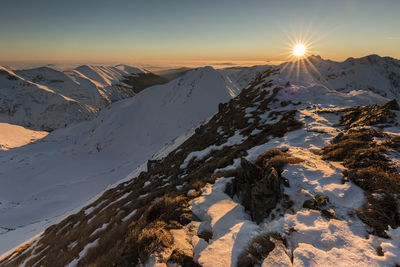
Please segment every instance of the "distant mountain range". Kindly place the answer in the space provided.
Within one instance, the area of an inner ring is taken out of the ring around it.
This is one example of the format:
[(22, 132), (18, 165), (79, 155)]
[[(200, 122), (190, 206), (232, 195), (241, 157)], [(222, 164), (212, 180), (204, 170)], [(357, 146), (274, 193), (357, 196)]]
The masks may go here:
[(0, 66), (0, 121), (22, 125), (30, 128), (50, 131), (79, 121), (91, 119), (96, 115), (98, 111), (113, 102), (133, 96), (148, 86), (165, 83), (166, 79), (144, 70), (124, 65), (119, 65), (112, 67), (83, 65), (71, 71), (63, 72), (46, 67), (23, 70), (11, 70)]
[(140, 89), (134, 87), (141, 74), (145, 79), (163, 81), (144, 70), (121, 65), (110, 67), (81, 66), (70, 72), (59, 72), (48, 68), (20, 71), (1, 68), (0, 81), (2, 116), (22, 125), (35, 121), (31, 126), (57, 129), (34, 143), (0, 152), (0, 255), (0, 266), (34, 265), (55, 266), (274, 266), (327, 266), (336, 261), (345, 262), (350, 266), (400, 266), (400, 199), (398, 194), (400, 161), (400, 108), (394, 99), (400, 100), (400, 63), (396, 59), (372, 55), (337, 63), (314, 55), (304, 61), (244, 68), (215, 69), (211, 67), (171, 71), (180, 74), (169, 82)]
[(343, 62), (337, 62), (323, 59), (319, 56), (310, 56), (304, 64), (300, 65), (299, 74), (297, 74), (297, 68), (294, 63), (283, 63), (280, 68), (285, 67), (282, 73), (282, 79), (288, 78), (292, 80), (297, 80), (297, 83), (303, 81), (309, 84), (310, 82), (323, 84), (330, 88), (338, 91), (349, 92), (353, 90), (363, 90), (373, 92), (385, 97), (400, 99), (400, 61), (390, 57), (381, 57), (377, 55), (371, 55), (361, 58), (349, 58)]
[[(143, 69), (126, 65), (108, 66), (100, 66), (82, 65), (71, 71), (60, 71), (46, 67), (24, 70), (12, 70), (0, 66), (0, 121), (22, 125), (30, 128), (50, 131), (79, 121), (92, 119), (98, 111), (113, 102), (135, 95), (145, 88), (158, 84), (162, 84), (181, 76), (191, 69), (185, 68), (166, 70), (157, 75)], [(380, 57), (376, 55), (371, 55), (366, 57), (356, 59), (350, 58), (343, 62), (337, 62), (325, 60), (318, 56), (310, 56), (303, 64), (287, 63), (280, 65), (282, 81), (294, 81), (298, 84), (311, 82), (322, 84), (331, 89), (346, 92), (354, 90), (367, 90), (389, 98), (400, 99), (400, 78), (399, 74), (400, 66), (399, 60), (387, 57)], [(237, 87), (243, 87), (253, 78), (256, 73), (271, 66), (267, 65), (247, 68), (229, 68), (218, 70), (221, 74), (231, 80), (226, 82)]]

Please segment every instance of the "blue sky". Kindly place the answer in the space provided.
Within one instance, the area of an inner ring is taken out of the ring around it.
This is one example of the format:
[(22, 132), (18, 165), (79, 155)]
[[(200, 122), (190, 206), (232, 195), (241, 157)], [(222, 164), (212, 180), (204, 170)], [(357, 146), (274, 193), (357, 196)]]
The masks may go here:
[(284, 60), (291, 46), (289, 39), (300, 38), (301, 32), (313, 42), (309, 50), (324, 57), (338, 60), (342, 60), (350, 56), (362, 56), (373, 53), (400, 58), (400, 1), (394, 0), (375, 1), (371, 0), (301, 1), (237, 1), (233, 0), (205, 1), (184, 1), (172, 0), (168, 1), (86, 0), (77, 1), (39, 0), (6, 0), (0, 2), (0, 61), (48, 61), (52, 60), (71, 61), (85, 61), (184, 60)]

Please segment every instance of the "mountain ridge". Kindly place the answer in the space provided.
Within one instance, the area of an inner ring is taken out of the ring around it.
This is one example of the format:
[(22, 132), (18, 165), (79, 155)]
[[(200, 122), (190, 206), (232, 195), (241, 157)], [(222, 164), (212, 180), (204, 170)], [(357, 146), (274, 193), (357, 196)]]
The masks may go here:
[[(147, 161), (147, 166), (127, 176), (88, 205), (47, 230), (32, 243), (3, 261), (4, 265), (30, 264), (97, 265), (101, 266), (146, 264), (150, 266), (173, 264), (187, 264), (207, 266), (227, 266), (239, 264), (284, 264), (291, 266), (323, 265), (336, 260), (372, 266), (399, 264), (400, 245), (396, 239), (400, 228), (393, 229), (382, 223), (383, 230), (391, 239), (370, 230), (375, 224), (368, 220), (368, 214), (382, 204), (376, 191), (369, 192), (356, 176), (347, 175), (342, 165), (323, 158), (320, 151), (328, 151), (350, 138), (365, 138), (351, 142), (382, 142), (388, 145), (379, 149), (388, 157), (379, 164), (394, 164), (398, 158), (399, 108), (388, 99), (370, 91), (338, 91), (321, 84), (305, 84), (305, 80), (287, 80), (278, 67), (270, 67), (261, 72), (251, 73), (254, 77), (238, 96), (226, 103), (218, 105), (218, 112), (194, 131), (162, 151), (161, 156)], [(180, 85), (190, 92), (192, 82), (175, 80), (176, 86)], [(167, 99), (182, 102), (172, 88)], [(368, 135), (368, 131), (378, 131), (373, 135), (385, 139), (379, 140)], [(363, 162), (376, 154), (364, 153)], [(255, 249), (260, 247), (266, 251), (260, 255)], [(363, 109), (374, 114), (365, 117)], [(262, 246), (273, 242), (272, 248)], [(62, 252), (63, 258), (55, 257)], [(230, 78), (239, 78), (241, 74)]]
[[(4, 122), (16, 124), (34, 129), (50, 131), (74, 123), (94, 118), (98, 111), (113, 102), (133, 96), (138, 92), (136, 85), (141, 90), (155, 84), (166, 82), (147, 71), (125, 65), (119, 65), (115, 67), (87, 66), (79, 67), (72, 71), (63, 72), (47, 67), (43, 67), (21, 70), (12, 70), (1, 67), (3, 80), (0, 84), (2, 103), (1, 111)], [(136, 78), (128, 84), (123, 81), (134, 76)], [(145, 83), (140, 81), (145, 79)], [(62, 97), (64, 101), (58, 98)]]
[[(35, 166), (46, 157), (44, 150), (51, 148), (50, 155), (63, 161), (59, 166), (47, 160), (40, 162), (55, 168), (47, 168), (48, 181), (38, 181), (39, 176), (29, 176), (39, 184), (30, 184), (30, 191), (40, 187), (27, 202), (7, 195), (10, 187), (0, 195), (5, 196), (0, 224), (2, 239), (22, 241), (39, 229), (47, 229), (27, 245), (4, 255), (1, 264), (8, 266), (40, 264), (49, 265), (134, 265), (165, 266), (169, 264), (213, 266), (284, 264), (291, 266), (325, 265), (338, 259), (348, 263), (372, 266), (399, 264), (400, 244), (396, 239), (399, 235), (398, 197), (391, 190), (400, 186), (396, 181), (399, 165), (399, 108), (397, 102), (368, 87), (391, 83), (384, 75), (358, 84), (360, 75), (349, 75), (353, 73), (375, 73), (375, 64), (380, 71), (383, 58), (360, 59), (358, 63), (335, 63), (314, 57), (313, 61), (321, 73), (303, 71), (290, 73), (290, 66), (256, 66), (238, 71), (229, 69), (216, 70), (211, 67), (198, 68), (164, 85), (158, 85), (137, 94), (134, 98), (122, 100), (103, 109), (95, 119), (55, 131), (43, 140), (0, 157), (6, 178), (10, 178), (20, 165), (12, 162), (24, 161)], [(29, 224), (33, 217), (22, 218), (20, 211), (26, 209), (42, 219), (54, 214), (39, 215), (42, 205), (55, 207), (59, 211), (67, 206), (76, 208), (52, 222), (37, 225)], [(74, 195), (72, 204), (62, 193), (86, 193), (82, 188), (94, 187), (86, 196), (99, 195), (82, 206), (83, 200)], [(344, 91), (335, 87), (342, 82), (358, 83)], [(23, 167), (13, 181), (29, 169), (42, 173), (37, 167)], [(83, 169), (69, 161), (68, 156), (85, 163)], [(18, 221), (26, 224), (25, 228), (11, 228)], [(388, 220), (375, 220), (376, 216), (393, 216)], [(343, 70), (350, 74), (327, 77)], [(97, 168), (96, 172), (88, 172), (85, 168)], [(22, 196), (30, 194), (19, 189)], [(261, 246), (263, 254), (256, 252)]]
[[(227, 101), (233, 97), (220, 74), (212, 68), (204, 68), (188, 72), (179, 79), (166, 84), (154, 86), (151, 90), (144, 90), (132, 98), (128, 98), (112, 104), (105, 108), (91, 121), (84, 121), (52, 132), (44, 138), (32, 144), (6, 151), (0, 151), (1, 182), (0, 226), (11, 231), (0, 229), (1, 238), (0, 251), (4, 252), (21, 242), (24, 235), (42, 230), (45, 225), (80, 205), (109, 185), (127, 175), (150, 157), (168, 142), (193, 128), (217, 111), (218, 103)], [(21, 187), (21, 183), (30, 186)], [(20, 162), (27, 163), (21, 166)]]

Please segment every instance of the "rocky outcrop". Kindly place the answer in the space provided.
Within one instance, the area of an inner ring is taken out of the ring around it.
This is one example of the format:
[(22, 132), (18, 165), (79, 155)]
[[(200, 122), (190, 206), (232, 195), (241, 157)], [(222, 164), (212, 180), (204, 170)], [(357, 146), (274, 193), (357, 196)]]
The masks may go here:
[(265, 170), (264, 174), (260, 180), (255, 183), (251, 190), (251, 206), (250, 208), (252, 217), (257, 223), (261, 222), (264, 218), (268, 217), (272, 209), (274, 209), (279, 200), (281, 196), (280, 181), (280, 177), (274, 167), (270, 167)]
[(236, 194), (238, 196), (246, 210), (250, 211), (251, 216), (253, 220), (259, 223), (265, 218), (268, 217), (272, 209), (274, 209), (282, 195), (280, 185), (280, 176), (273, 166), (269, 166), (265, 169), (258, 166), (242, 157), (241, 162), (241, 170), (237, 178), (233, 180), (233, 182), (227, 186), (226, 192), (232, 197)]
[(226, 186), (225, 192), (232, 197), (236, 195), (240, 200), (245, 209), (249, 211), (253, 220), (258, 223), (259, 223), (269, 216), (272, 211), (283, 196), (281, 188), (281, 182), (287, 186), (287, 185), (281, 175), (284, 166), (289, 163), (294, 164), (300, 162), (301, 160), (290, 156), (287, 152), (280, 149), (270, 149), (259, 155), (255, 163), (251, 162), (245, 158), (241, 158), (241, 167), (236, 178)]

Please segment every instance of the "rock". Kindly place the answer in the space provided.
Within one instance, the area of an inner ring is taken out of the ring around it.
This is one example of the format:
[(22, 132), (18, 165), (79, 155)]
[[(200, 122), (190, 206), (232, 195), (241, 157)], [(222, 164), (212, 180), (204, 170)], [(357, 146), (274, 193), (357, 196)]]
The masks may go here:
[(333, 209), (328, 209), (330, 210), (324, 209), (322, 210), (321, 211), (321, 215), (328, 220), (333, 219), (337, 219), (336, 215)]
[(235, 183), (234, 181), (227, 183), (225, 189), (225, 193), (231, 197), (232, 199), (235, 194), (236, 194), (236, 190)]
[(400, 109), (399, 105), (395, 99), (394, 99), (390, 101), (384, 105), (387, 108), (391, 110), (400, 110)]
[(268, 217), (270, 213), (276, 206), (281, 195), (280, 185), (280, 181), (279, 176), (275, 169), (272, 167), (269, 171), (265, 173), (264, 177), (253, 186), (251, 190), (251, 212), (252, 218), (255, 222), (260, 223), (264, 218)]
[(195, 196), (197, 192), (195, 189), (192, 189), (187, 192), (187, 196), (190, 197)]
[[(281, 184), (281, 176), (277, 169), (272, 166), (267, 164), (263, 169), (243, 157), (241, 160), (241, 170), (236, 178), (230, 183), (228, 183), (225, 189), (225, 193), (232, 197), (236, 194), (247, 211), (249, 211), (253, 220), (258, 223), (262, 222), (276, 206), (282, 195), (280, 184)], [(264, 154), (259, 160), (260, 164), (262, 164), (264, 160)], [(283, 152), (279, 150), (278, 154)]]
[(244, 158), (241, 158), (242, 176), (241, 174), (240, 181), (242, 182), (250, 184), (254, 184), (261, 176), (262, 174), (262, 170), (256, 165)]

